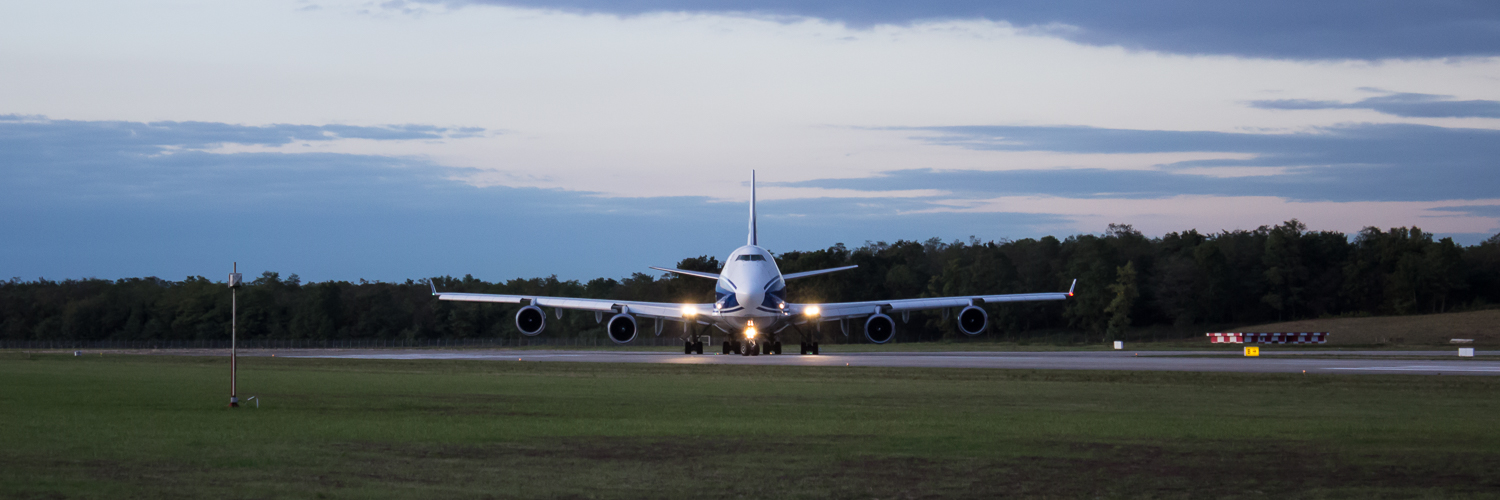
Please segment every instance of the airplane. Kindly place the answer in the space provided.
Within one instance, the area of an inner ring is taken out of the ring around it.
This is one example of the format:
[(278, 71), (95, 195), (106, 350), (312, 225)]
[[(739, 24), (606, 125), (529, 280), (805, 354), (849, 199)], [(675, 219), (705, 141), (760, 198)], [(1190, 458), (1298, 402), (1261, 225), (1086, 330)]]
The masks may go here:
[[(431, 282), (432, 292), (439, 300), (523, 304), (514, 317), (517, 328), (526, 336), (536, 336), (546, 328), (546, 315), (542, 307), (553, 308), (559, 320), (563, 310), (592, 311), (597, 323), (610, 314), (606, 329), (609, 338), (617, 344), (627, 344), (638, 336), (637, 317), (653, 318), (658, 337), (667, 321), (683, 324), (684, 354), (703, 354), (702, 334), (712, 327), (730, 335), (721, 345), (722, 353), (749, 356), (782, 354), (781, 333), (789, 327), (801, 335), (801, 355), (818, 355), (820, 344), (802, 331), (801, 326), (811, 323), (820, 327), (823, 322), (838, 321), (844, 334), (848, 335), (848, 320), (864, 318), (864, 338), (881, 345), (895, 338), (895, 322), (888, 314), (901, 313), (906, 320), (911, 311), (942, 309), (945, 321), (953, 308), (962, 308), (956, 317), (958, 329), (971, 337), (986, 331), (988, 317), (981, 305), (1010, 302), (1064, 300), (1074, 295), (1075, 279), (1067, 292), (942, 297), (817, 304), (790, 303), (786, 299), (786, 281), (857, 268), (855, 265), (786, 274), (781, 273), (772, 254), (758, 244), (756, 213), (755, 175), (752, 171), (748, 243), (730, 252), (719, 273), (655, 267), (650, 269), (715, 281), (715, 302), (710, 304), (642, 302), (543, 296), (439, 292)], [(697, 332), (689, 332), (689, 325), (694, 325)]]

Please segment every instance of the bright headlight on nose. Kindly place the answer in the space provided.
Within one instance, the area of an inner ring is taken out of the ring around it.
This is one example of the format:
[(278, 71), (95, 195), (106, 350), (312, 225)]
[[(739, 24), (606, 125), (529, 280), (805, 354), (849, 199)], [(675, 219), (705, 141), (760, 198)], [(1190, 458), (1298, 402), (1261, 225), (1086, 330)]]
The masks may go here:
[(755, 327), (751, 326), (746, 329), (745, 333), (748, 338), (754, 338), (758, 333)]

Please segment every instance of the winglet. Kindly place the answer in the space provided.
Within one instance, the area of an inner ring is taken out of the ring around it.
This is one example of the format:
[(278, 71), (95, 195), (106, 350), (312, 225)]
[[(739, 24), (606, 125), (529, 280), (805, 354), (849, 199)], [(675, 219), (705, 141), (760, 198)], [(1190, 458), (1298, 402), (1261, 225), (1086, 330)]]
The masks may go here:
[(1074, 295), (1074, 290), (1076, 286), (1077, 280), (1078, 279), (1074, 278), (1067, 293), (1070, 297)]
[(435, 285), (435, 281), (430, 279), (429, 281), (432, 291), (433, 296), (439, 295), (438, 291), (436, 289)]

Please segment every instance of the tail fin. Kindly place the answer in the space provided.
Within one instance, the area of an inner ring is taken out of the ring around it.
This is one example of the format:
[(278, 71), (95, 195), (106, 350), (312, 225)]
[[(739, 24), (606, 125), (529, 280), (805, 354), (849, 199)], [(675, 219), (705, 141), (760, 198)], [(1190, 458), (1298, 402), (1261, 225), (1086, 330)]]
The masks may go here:
[(748, 245), (758, 245), (757, 231), (756, 212), (755, 204), (756, 200), (755, 191), (755, 171), (752, 169), (752, 193), (750, 201), (749, 228)]

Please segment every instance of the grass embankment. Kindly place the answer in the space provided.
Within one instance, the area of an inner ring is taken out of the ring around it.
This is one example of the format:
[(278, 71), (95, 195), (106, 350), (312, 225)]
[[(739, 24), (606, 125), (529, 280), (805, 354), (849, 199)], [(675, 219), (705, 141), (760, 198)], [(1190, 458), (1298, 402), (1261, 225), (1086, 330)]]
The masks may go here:
[(0, 497), (289, 497), (296, 498), (509, 497), (860, 497), (1133, 496), (1154, 497), (1489, 496), (1500, 488), (1499, 378), (835, 368), (711, 365), (701, 366), (510, 362), (241, 359), (241, 397), (260, 396), (261, 408), (225, 409), (227, 363), (221, 358), (2, 354), (0, 362)]
[(1232, 331), (1251, 332), (1330, 332), (1327, 345), (1342, 346), (1354, 345), (1369, 346), (1451, 346), (1451, 338), (1474, 339), (1473, 345), (1484, 347), (1500, 346), (1500, 309), (1467, 312), (1404, 316), (1329, 318), (1294, 321), (1244, 327)]

